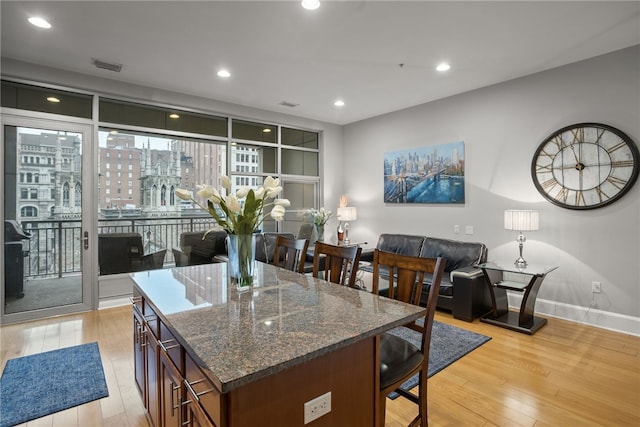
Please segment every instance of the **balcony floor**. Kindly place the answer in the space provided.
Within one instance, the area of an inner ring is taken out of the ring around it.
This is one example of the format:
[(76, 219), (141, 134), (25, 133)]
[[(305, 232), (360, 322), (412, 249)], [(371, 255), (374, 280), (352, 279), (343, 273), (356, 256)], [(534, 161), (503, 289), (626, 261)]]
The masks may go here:
[(5, 298), (5, 313), (9, 314), (46, 308), (68, 305), (82, 302), (82, 287), (81, 276), (78, 274), (73, 275), (60, 278), (40, 279), (27, 279), (24, 284), (24, 297), (20, 298), (12, 297)]

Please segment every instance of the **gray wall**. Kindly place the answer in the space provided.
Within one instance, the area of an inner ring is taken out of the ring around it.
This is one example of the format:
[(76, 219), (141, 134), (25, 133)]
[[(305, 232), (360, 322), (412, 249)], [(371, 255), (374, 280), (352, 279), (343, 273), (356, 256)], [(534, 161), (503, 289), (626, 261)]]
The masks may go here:
[[(545, 201), (535, 188), (530, 175), (530, 165), (534, 151), (544, 139), (554, 131), (569, 124), (592, 121), (611, 125), (625, 132), (640, 145), (640, 45), (621, 51), (348, 125), (344, 129), (346, 167), (343, 188), (358, 209), (358, 219), (351, 227), (352, 239), (374, 243), (381, 232), (419, 234), (470, 241), (480, 241), (489, 246), (489, 259), (512, 261), (517, 257), (516, 233), (503, 229), (503, 210), (508, 209), (536, 209), (540, 211), (540, 231), (526, 233), (525, 258), (530, 262), (560, 265), (559, 269), (550, 274), (542, 286), (539, 298), (547, 301), (544, 311), (564, 317), (565, 305), (594, 309), (631, 317), (632, 333), (640, 313), (640, 181), (624, 197), (611, 205), (596, 210), (578, 211), (560, 208)], [(396, 205), (383, 203), (382, 167), (384, 152), (463, 140), (465, 143), (466, 173), (466, 201), (464, 205)], [(592, 300), (591, 281), (602, 282), (602, 293)], [(466, 225), (474, 226), (473, 235), (464, 234)], [(461, 234), (454, 234), (454, 225), (460, 225)]]

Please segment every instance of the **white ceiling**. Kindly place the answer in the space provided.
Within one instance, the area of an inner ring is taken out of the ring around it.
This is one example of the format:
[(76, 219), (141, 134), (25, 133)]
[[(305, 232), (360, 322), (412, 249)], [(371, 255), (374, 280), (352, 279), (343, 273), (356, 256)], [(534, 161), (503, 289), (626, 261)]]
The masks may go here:
[[(139, 1), (135, 2), (89, 1), (1, 1), (1, 52), (3, 57), (265, 109), (337, 124), (349, 123), (640, 44), (640, 2), (588, 1), (513, 2), (351, 1), (322, 1), (321, 7), (313, 12), (302, 9), (298, 1)], [(93, 67), (92, 58), (123, 64), (120, 74)], [(26, 21), (33, 14), (44, 16), (54, 26), (48, 30), (37, 29)], [(450, 62), (452, 69), (444, 75), (433, 68), (441, 61)], [(216, 76), (217, 69), (227, 67), (233, 75), (225, 81)], [(332, 106), (338, 97), (347, 104), (342, 108)], [(292, 108), (279, 105), (283, 101), (300, 105)]]

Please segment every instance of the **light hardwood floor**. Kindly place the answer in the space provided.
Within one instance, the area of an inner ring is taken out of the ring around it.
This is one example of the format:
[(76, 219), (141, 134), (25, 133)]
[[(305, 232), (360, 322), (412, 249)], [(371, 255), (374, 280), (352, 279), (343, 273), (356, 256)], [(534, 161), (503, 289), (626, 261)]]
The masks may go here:
[[(449, 314), (437, 312), (435, 319), (493, 337), (490, 341), (429, 379), (429, 421), (432, 426), (640, 426), (640, 338), (551, 318), (546, 326), (532, 337), (478, 322), (469, 323), (455, 320)], [(30, 422), (26, 426), (149, 426), (133, 380), (131, 307), (119, 307), (104, 310), (0, 327), (0, 366), (2, 370), (8, 359), (16, 357), (98, 340), (110, 395), (106, 398)], [(387, 404), (387, 427), (405, 426), (415, 414), (415, 406), (403, 399), (397, 399)]]

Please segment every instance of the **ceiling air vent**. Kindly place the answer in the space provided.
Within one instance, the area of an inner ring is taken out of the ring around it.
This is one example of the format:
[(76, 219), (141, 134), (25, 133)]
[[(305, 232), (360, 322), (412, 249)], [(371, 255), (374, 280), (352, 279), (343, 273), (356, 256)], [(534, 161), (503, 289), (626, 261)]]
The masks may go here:
[(112, 63), (105, 61), (97, 59), (92, 59), (93, 64), (98, 68), (116, 72), (120, 72), (122, 68), (122, 64)]
[(283, 101), (278, 104), (280, 105), (292, 108), (299, 106), (299, 104), (294, 103), (286, 101)]

